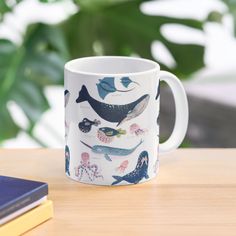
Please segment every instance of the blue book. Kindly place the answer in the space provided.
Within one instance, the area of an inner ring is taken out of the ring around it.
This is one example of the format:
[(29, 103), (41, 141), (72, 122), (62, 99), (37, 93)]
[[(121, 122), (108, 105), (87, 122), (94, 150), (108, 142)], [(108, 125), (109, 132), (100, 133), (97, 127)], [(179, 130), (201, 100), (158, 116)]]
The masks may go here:
[(48, 195), (48, 186), (46, 183), (16, 178), (4, 176), (0, 176), (0, 219), (1, 219), (37, 201)]

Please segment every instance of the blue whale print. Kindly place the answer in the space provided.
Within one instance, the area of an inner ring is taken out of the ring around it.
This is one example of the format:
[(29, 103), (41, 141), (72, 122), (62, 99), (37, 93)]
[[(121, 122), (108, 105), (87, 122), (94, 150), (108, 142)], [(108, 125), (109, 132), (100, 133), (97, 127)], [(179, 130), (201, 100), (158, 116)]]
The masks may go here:
[(105, 146), (101, 145), (97, 145), (91, 146), (87, 144), (82, 141), (79, 142), (83, 143), (86, 146), (92, 150), (92, 152), (99, 154), (103, 154), (106, 160), (111, 161), (112, 161), (110, 155), (113, 156), (126, 156), (130, 154), (136, 150), (138, 146), (140, 146), (142, 144), (143, 140), (141, 140), (136, 146), (130, 149), (117, 148), (113, 147)]
[(134, 170), (131, 172), (123, 176), (124, 177), (118, 176), (111, 176), (116, 180), (111, 184), (114, 185), (118, 184), (122, 181), (125, 181), (129, 183), (136, 184), (140, 182), (143, 178), (148, 179), (149, 177), (147, 172), (148, 170), (149, 159), (147, 151), (143, 151), (139, 156), (137, 164)]
[(82, 102), (87, 101), (96, 113), (102, 118), (107, 121), (115, 123), (119, 123), (116, 125), (118, 126), (124, 122), (132, 119), (138, 116), (144, 111), (147, 106), (150, 97), (147, 93), (135, 101), (131, 103), (123, 105), (108, 104), (101, 102), (98, 101), (89, 95), (87, 88), (83, 85), (76, 100), (77, 104)]

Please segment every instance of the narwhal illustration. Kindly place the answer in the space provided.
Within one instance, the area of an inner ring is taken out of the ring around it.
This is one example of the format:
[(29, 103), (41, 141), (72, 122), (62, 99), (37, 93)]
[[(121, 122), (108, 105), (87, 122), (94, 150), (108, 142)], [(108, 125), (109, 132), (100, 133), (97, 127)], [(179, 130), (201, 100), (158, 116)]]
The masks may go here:
[(99, 154), (103, 154), (106, 160), (111, 161), (112, 161), (111, 157), (109, 156), (126, 156), (130, 154), (136, 150), (138, 146), (140, 146), (142, 144), (143, 140), (139, 140), (141, 141), (134, 147), (130, 149), (119, 148), (106, 146), (101, 145), (97, 145), (91, 146), (82, 141), (79, 142), (83, 143), (86, 146), (92, 150), (92, 152)]
[(128, 104), (121, 105), (109, 104), (97, 101), (97, 100), (90, 96), (86, 87), (83, 85), (81, 90), (80, 90), (78, 98), (76, 100), (77, 104), (82, 102), (87, 101), (96, 113), (102, 118), (107, 121), (115, 123), (118, 122), (117, 126), (124, 122), (132, 119), (138, 116), (144, 111), (147, 106), (150, 97), (147, 93), (135, 101)]

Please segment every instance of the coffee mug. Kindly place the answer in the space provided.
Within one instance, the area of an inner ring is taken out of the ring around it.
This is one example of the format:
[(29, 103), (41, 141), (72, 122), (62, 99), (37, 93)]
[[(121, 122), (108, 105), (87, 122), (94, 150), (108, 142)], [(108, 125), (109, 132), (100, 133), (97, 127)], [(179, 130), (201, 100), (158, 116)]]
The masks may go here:
[[(66, 141), (65, 150), (65, 169), (67, 176), (79, 182), (98, 185), (122, 185), (142, 183), (151, 179), (157, 175), (159, 167), (159, 154), (176, 149), (181, 143), (186, 133), (188, 121), (188, 107), (186, 95), (183, 86), (176, 76), (168, 72), (160, 71), (159, 63), (146, 59), (131, 57), (108, 56), (78, 58), (65, 64), (65, 137)], [(165, 81), (170, 87), (174, 95), (176, 114), (175, 126), (169, 139), (159, 145), (159, 122), (160, 90), (160, 81)]]

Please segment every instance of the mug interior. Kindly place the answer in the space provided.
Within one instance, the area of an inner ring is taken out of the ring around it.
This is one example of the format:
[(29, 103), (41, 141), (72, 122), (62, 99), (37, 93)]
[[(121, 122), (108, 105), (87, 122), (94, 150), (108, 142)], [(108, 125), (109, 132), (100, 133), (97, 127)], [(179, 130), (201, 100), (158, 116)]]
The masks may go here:
[(85, 74), (96, 74), (103, 75), (108, 74), (112, 75), (125, 74), (132, 74), (152, 72), (154, 70), (159, 70), (159, 65), (155, 62), (147, 59), (131, 57), (113, 56), (98, 56), (96, 57), (86, 57), (73, 60), (66, 62), (65, 69), (71, 72)]

